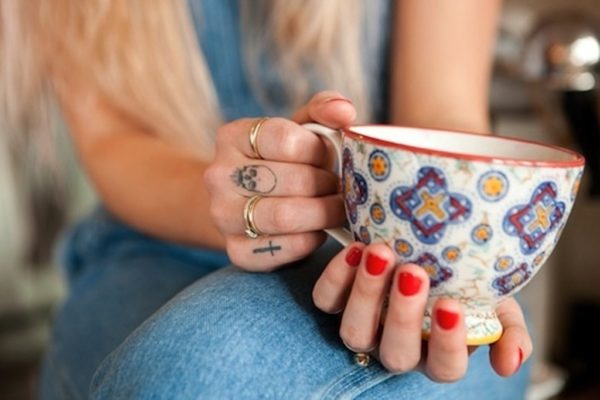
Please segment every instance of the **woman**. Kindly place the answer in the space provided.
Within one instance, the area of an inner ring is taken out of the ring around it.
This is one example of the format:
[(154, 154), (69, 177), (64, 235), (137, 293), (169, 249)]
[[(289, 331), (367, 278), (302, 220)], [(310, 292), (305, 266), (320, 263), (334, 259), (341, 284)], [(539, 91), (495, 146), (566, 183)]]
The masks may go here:
[[(321, 229), (342, 224), (344, 218), (336, 180), (327, 167), (327, 149), (323, 142), (298, 124), (313, 121), (335, 128), (366, 120), (406, 125), (488, 131), (487, 93), (498, 1), (428, 2), (415, 0), (364, 2), (356, 0), (259, 1), (251, 2), (197, 0), (148, 3), (142, 0), (93, 2), (66, 0), (57, 2), (5, 0), (2, 9), (5, 53), (5, 92), (14, 121), (20, 108), (13, 95), (20, 92), (23, 105), (41, 93), (55, 92), (82, 162), (104, 206), (72, 230), (64, 244), (63, 259), (70, 285), (69, 297), (57, 316), (52, 344), (44, 367), (42, 398), (326, 398), (352, 397), (373, 398), (462, 398), (475, 397), (522, 398), (527, 375), (519, 366), (531, 354), (531, 344), (520, 309), (512, 299), (498, 308), (506, 332), (490, 350), (491, 367), (508, 380), (494, 375), (482, 349), (469, 356), (459, 304), (446, 298), (437, 302), (431, 340), (421, 344), (420, 327), (428, 286), (428, 276), (417, 265), (394, 266), (391, 250), (382, 244), (320, 247), (326, 238)], [(277, 182), (252, 209), (253, 226), (248, 226), (248, 199), (258, 188), (243, 181), (257, 165), (268, 169)], [(381, 302), (390, 293), (389, 318), (379, 327)], [(381, 361), (368, 362), (367, 351)], [(238, 268), (230, 267), (223, 249)]]

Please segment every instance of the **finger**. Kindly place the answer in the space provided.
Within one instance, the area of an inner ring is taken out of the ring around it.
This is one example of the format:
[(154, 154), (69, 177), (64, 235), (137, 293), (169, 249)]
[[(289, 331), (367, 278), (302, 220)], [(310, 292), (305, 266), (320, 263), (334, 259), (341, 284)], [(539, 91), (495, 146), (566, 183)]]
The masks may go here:
[(379, 352), (379, 359), (389, 372), (400, 373), (412, 370), (418, 365), (421, 359), (422, 327), (429, 286), (429, 279), (423, 268), (413, 264), (407, 264), (397, 268), (390, 290), (390, 298), (382, 335)]
[(388, 246), (382, 243), (367, 246), (364, 250), (364, 255), (356, 275), (342, 319), (340, 331), (340, 336), (348, 348), (354, 351), (366, 352), (371, 350), (377, 345), (377, 335), (380, 323), (382, 305), (385, 299), (389, 280), (393, 272), (394, 254)]
[[(318, 136), (292, 121), (282, 118), (270, 118), (263, 122), (256, 138), (256, 145), (262, 158), (269, 160), (322, 166), (327, 158), (327, 148), (325, 144)], [(248, 158), (256, 160), (257, 156), (249, 144), (249, 132), (256, 123), (257, 119), (239, 119), (223, 126), (219, 130), (217, 137), (217, 149), (232, 146)]]
[(256, 194), (274, 196), (286, 196), (317, 197), (337, 193), (338, 177), (332, 172), (309, 165), (301, 164), (292, 165), (287, 163), (252, 160), (246, 160), (246, 162), (239, 164), (234, 167), (226, 166), (215, 172), (213, 177), (209, 175), (210, 185), (220, 185), (228, 179), (234, 186), (232, 190), (243, 196), (251, 196)]
[(453, 382), (458, 380), (463, 377), (466, 372), (468, 364), (468, 350), (466, 344), (466, 329), (464, 325), (464, 317), (460, 305), (457, 301), (449, 299), (440, 299), (435, 304), (432, 311), (432, 324), (431, 333), (428, 343), (428, 350), (425, 370), (427, 375), (433, 380), (437, 382)]
[(293, 262), (306, 257), (323, 244), (326, 239), (326, 234), (322, 232), (308, 232), (308, 233), (274, 236), (261, 236), (255, 239), (249, 239), (244, 236), (229, 236), (227, 242), (227, 253), (230, 259), (233, 264), (248, 271), (261, 272), (269, 272), (285, 264)]
[[(263, 235), (278, 235), (316, 231), (343, 225), (345, 218), (343, 200), (339, 194), (320, 197), (264, 197), (254, 204), (253, 217), (256, 227)], [(214, 221), (224, 234), (242, 234), (246, 228), (243, 209), (248, 199), (241, 197), (229, 200), (231, 207), (224, 207), (217, 201), (211, 202), (210, 211)]]
[(364, 244), (357, 242), (347, 247), (333, 258), (329, 263), (315, 284), (312, 295), (316, 307), (325, 312), (330, 313), (336, 313), (341, 311), (344, 307), (347, 301), (359, 265), (362, 258)]
[(508, 298), (498, 305), (496, 312), (504, 330), (501, 339), (492, 345), (490, 351), (490, 357), (491, 363), (495, 371), (500, 375), (505, 377), (513, 374), (517, 372), (524, 361), (528, 359), (532, 352), (533, 347), (531, 338), (528, 331), (522, 311), (517, 301), (512, 298)]
[(317, 122), (335, 129), (344, 127), (351, 124), (356, 118), (357, 113), (351, 101), (336, 91), (322, 91), (313, 96), (311, 100), (297, 111), (292, 118), (297, 123)]

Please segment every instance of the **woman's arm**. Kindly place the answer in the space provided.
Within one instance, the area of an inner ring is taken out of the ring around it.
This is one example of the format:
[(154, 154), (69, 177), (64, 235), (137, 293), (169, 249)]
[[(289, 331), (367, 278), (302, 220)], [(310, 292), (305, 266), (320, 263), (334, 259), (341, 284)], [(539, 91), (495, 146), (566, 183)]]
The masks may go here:
[(488, 107), (488, 93), (492, 62), (492, 57), (501, 2), (500, 0), (435, 0), (401, 0), (395, 3), (394, 30), (392, 42), (391, 119), (394, 124), (435, 128), (458, 129), (481, 132), (489, 132)]
[(211, 221), (209, 214), (209, 197), (203, 182), (203, 175), (208, 163), (193, 155), (190, 151), (167, 143), (151, 134), (142, 127), (120, 113), (85, 86), (70, 82), (60, 92), (60, 101), (82, 164), (105, 205), (113, 213), (125, 222), (146, 233), (171, 241), (215, 248), (224, 248), (224, 239)]

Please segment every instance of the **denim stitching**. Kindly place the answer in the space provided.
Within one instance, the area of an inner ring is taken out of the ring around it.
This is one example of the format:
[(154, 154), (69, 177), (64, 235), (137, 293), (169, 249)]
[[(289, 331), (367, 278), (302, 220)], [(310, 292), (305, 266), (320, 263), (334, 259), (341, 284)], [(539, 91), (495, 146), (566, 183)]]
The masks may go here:
[(352, 368), (349, 372), (342, 375), (327, 385), (315, 398), (322, 399), (352, 399), (374, 386), (393, 376), (377, 365), (374, 365), (366, 368), (357, 366)]

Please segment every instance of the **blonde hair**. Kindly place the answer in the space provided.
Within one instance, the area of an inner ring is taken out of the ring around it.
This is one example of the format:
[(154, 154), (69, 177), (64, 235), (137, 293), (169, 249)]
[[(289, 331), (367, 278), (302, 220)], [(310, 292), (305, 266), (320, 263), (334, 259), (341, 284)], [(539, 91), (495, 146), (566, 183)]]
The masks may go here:
[[(0, 44), (1, 69), (0, 85), (3, 113), (10, 125), (33, 131), (41, 131), (49, 118), (40, 116), (56, 85), (75, 77), (86, 82), (120, 111), (134, 119), (150, 132), (167, 140), (192, 146), (200, 156), (208, 158), (212, 156), (214, 132), (222, 121), (215, 91), (206, 62), (199, 49), (186, 0), (117, 0), (91, 1), (3, 0), (0, 9), (2, 26)], [(361, 4), (359, 0), (261, 0), (240, 2), (245, 37), (244, 46), (252, 84), (260, 98), (267, 101), (260, 87), (258, 73), (260, 57), (269, 54), (275, 61), (279, 75), (293, 105), (298, 105), (307, 100), (312, 88), (305, 75), (318, 76), (320, 87), (336, 89), (351, 97), (364, 115), (368, 115), (368, 100), (360, 53), (361, 43)]]

